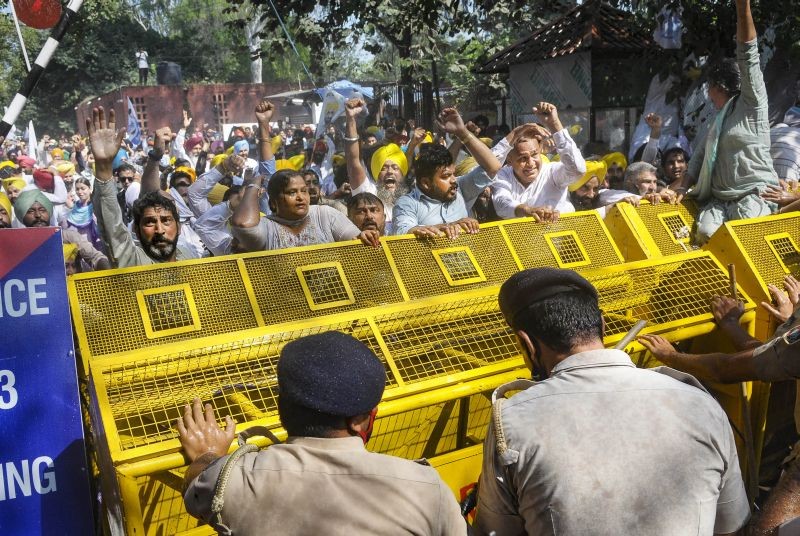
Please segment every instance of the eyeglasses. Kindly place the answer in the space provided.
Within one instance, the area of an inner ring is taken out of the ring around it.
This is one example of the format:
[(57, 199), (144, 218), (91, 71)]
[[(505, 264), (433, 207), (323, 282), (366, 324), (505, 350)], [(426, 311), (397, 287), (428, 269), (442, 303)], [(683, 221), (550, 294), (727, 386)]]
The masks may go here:
[(118, 180), (121, 182), (132, 182), (134, 181), (134, 177), (132, 176), (118, 176)]

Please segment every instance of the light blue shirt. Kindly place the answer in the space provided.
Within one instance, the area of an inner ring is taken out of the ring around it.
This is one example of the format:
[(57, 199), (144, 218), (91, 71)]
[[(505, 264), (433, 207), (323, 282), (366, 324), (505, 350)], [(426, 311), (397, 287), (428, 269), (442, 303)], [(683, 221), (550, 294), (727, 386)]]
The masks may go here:
[(468, 212), (485, 188), (491, 185), (493, 180), (481, 167), (477, 167), (465, 175), (457, 179), (458, 185), (457, 197), (452, 201), (445, 203), (429, 197), (416, 188), (411, 192), (401, 197), (394, 205), (392, 218), (393, 230), (394, 235), (407, 234), (413, 227), (450, 223), (468, 217)]

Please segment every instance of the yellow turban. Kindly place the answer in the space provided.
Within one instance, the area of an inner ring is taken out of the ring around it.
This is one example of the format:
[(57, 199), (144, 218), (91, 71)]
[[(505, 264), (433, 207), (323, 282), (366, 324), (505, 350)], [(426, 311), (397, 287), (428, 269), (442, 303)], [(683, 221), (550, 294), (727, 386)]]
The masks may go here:
[(3, 168), (10, 167), (15, 168), (17, 167), (15, 163), (9, 160), (5, 160), (7, 161), (0, 162), (0, 169), (5, 169)]
[(587, 183), (591, 179), (596, 176), (601, 184), (604, 182), (607, 171), (607, 164), (603, 161), (586, 161), (586, 172), (580, 179), (569, 185), (568, 189), (571, 193), (577, 190)]
[(9, 199), (6, 194), (0, 192), (0, 207), (4, 208), (10, 219), (13, 215), (11, 203)]
[(624, 171), (628, 165), (626, 157), (622, 153), (618, 152), (614, 152), (606, 155), (602, 157), (602, 161), (606, 163), (608, 169), (615, 164), (622, 168)]
[(282, 143), (282, 139), (280, 135), (277, 135), (271, 138), (271, 142), (272, 152), (275, 153), (280, 149)]
[(299, 154), (288, 159), (289, 163), (290, 161), (291, 169), (297, 171), (301, 170), (305, 163), (305, 154)]
[(345, 164), (346, 162), (344, 155), (337, 153), (332, 158), (332, 162), (334, 166), (339, 166)]
[(55, 148), (50, 152), (51, 156), (55, 159), (58, 159), (63, 158), (64, 152), (63, 150), (59, 148)]
[(433, 137), (431, 132), (429, 131), (427, 131), (422, 143), (433, 143)]
[(277, 159), (276, 162), (276, 170), (278, 171), (288, 169), (293, 169), (290, 161), (286, 159)]
[(465, 175), (477, 166), (477, 163), (474, 157), (467, 157), (457, 164), (455, 168), (455, 174), (459, 177)]
[(551, 161), (549, 157), (545, 154), (543, 152), (540, 156), (540, 157), (542, 164), (547, 164), (551, 163)]
[(370, 134), (375, 135), (379, 132), (379, 127), (373, 125), (366, 128), (365, 131)]
[(221, 184), (217, 183), (208, 194), (207, 199), (211, 205), (216, 205), (222, 202), (225, 193), (229, 188)]
[(211, 161), (211, 168), (215, 168), (216, 167), (220, 164), (227, 158), (227, 154), (218, 154), (213, 157)]
[(488, 137), (480, 137), (479, 140), (487, 146), (487, 147), (492, 148), (492, 139)]
[(12, 186), (21, 191), (27, 186), (27, 182), (21, 177), (11, 177), (3, 180), (3, 187), (6, 192), (8, 192), (8, 188)]
[(55, 168), (59, 175), (64, 176), (75, 173), (75, 165), (70, 162), (66, 162), (55, 166)]
[(404, 178), (408, 171), (408, 161), (405, 154), (397, 144), (390, 143), (377, 149), (372, 157), (371, 162), (370, 169), (373, 179), (377, 181), (380, 172), (387, 160), (391, 160), (398, 165)]
[(182, 173), (188, 176), (193, 184), (196, 179), (196, 171), (192, 168), (185, 166), (180, 166), (174, 169), (173, 174), (178, 173)]
[(63, 243), (63, 250), (64, 258), (65, 262), (70, 262), (74, 261), (77, 257), (78, 251), (78, 247), (76, 244), (68, 243)]

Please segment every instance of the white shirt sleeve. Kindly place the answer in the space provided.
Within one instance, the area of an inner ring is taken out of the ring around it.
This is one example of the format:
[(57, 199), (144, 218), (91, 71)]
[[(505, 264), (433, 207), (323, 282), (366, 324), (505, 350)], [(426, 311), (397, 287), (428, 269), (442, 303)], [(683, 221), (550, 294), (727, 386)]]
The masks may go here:
[(504, 219), (516, 218), (515, 208), (520, 204), (514, 198), (508, 183), (506, 180), (496, 180), (491, 184), (492, 195), (492, 199), (497, 215)]
[(552, 169), (551, 176), (554, 183), (558, 186), (564, 188), (568, 186), (583, 176), (586, 172), (586, 166), (585, 161), (580, 151), (565, 128), (553, 134), (553, 139), (556, 144), (557, 151), (560, 156), (560, 162), (551, 162)]

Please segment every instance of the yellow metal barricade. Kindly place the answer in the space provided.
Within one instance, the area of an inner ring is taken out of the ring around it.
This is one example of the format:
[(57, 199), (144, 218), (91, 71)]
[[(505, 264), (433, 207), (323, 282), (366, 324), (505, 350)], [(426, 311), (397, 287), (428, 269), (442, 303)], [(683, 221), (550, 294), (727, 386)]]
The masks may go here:
[[(71, 306), (90, 386), (92, 418), (105, 501), (113, 528), (131, 534), (210, 533), (184, 512), (179, 489), (185, 465), (174, 425), (187, 402), (195, 396), (212, 405), (219, 416), (233, 415), (239, 430), (255, 425), (266, 426), (282, 436), (277, 413), (275, 366), (283, 345), (300, 337), (332, 329), (351, 334), (373, 349), (386, 365), (387, 383), (370, 449), (409, 458), (428, 456), (457, 495), (464, 495), (480, 470), (480, 447), (489, 422), (489, 396), (494, 387), (527, 374), (515, 340), (500, 314), (496, 299), (499, 285), (514, 272), (532, 266), (561, 266), (580, 270), (598, 288), (607, 327), (605, 344), (613, 347), (639, 318), (648, 320), (647, 332), (663, 334), (674, 341), (700, 340), (715, 329), (708, 307), (710, 296), (729, 292), (725, 271), (707, 251), (620, 265), (620, 254), (596, 213), (577, 213), (549, 225), (522, 219), (483, 226), (481, 233), (453, 239), (419, 240), (410, 237), (384, 238), (381, 250), (345, 243), (87, 274), (69, 279)], [(629, 347), (641, 367), (652, 364), (635, 342)], [(746, 309), (743, 323), (752, 322), (754, 304), (743, 293)], [(266, 447), (267, 441), (258, 437), (255, 443)]]
[[(737, 280), (755, 302), (772, 301), (767, 285), (771, 284), (783, 290), (783, 278), (788, 275), (800, 276), (800, 213), (789, 213), (756, 218), (726, 222), (711, 238), (703, 249), (710, 251), (724, 264), (733, 264), (736, 269)], [(774, 332), (775, 326), (767, 310), (759, 307), (757, 311), (756, 337), (764, 340)]]
[(652, 204), (643, 200), (638, 208), (628, 203), (621, 202), (609, 209), (604, 221), (615, 242), (626, 261), (635, 261), (662, 256), (684, 253), (691, 250), (690, 246), (694, 231), (697, 208), (692, 200), (684, 200), (681, 204), (673, 205), (664, 203)]

